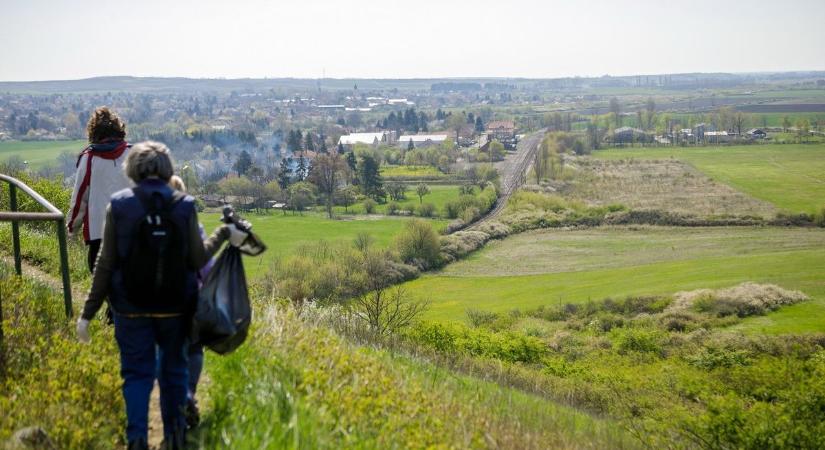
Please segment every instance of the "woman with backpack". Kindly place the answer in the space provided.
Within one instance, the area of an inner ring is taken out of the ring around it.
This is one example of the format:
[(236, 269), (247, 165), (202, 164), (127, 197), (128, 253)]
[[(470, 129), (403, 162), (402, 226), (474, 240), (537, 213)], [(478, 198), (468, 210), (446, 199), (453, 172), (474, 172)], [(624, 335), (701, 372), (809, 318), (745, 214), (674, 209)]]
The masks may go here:
[(126, 126), (119, 116), (105, 107), (95, 109), (87, 124), (87, 132), (89, 144), (79, 155), (76, 165), (76, 179), (70, 202), (69, 218), (67, 225), (70, 236), (81, 230), (83, 238), (88, 248), (87, 261), (89, 272), (93, 271), (101, 243), (104, 219), (111, 195), (120, 190), (129, 187), (130, 183), (124, 174), (122, 166), (129, 152), (129, 144), (125, 141), (126, 133)]
[(248, 236), (233, 225), (220, 225), (206, 241), (201, 239), (194, 198), (169, 187), (168, 183), (174, 172), (168, 148), (163, 144), (155, 142), (142, 142), (133, 147), (126, 160), (125, 171), (136, 187), (115, 192), (107, 209), (101, 249), (94, 272), (93, 280), (77, 329), (79, 340), (89, 342), (88, 325), (108, 295), (114, 314), (115, 337), (120, 350), (121, 372), (128, 424), (126, 431), (130, 449), (147, 449), (149, 399), (157, 372), (161, 396), (161, 408), (166, 448), (183, 449), (186, 425), (184, 415), (187, 397), (187, 360), (189, 323), (197, 300), (197, 273), (226, 240), (239, 247)]

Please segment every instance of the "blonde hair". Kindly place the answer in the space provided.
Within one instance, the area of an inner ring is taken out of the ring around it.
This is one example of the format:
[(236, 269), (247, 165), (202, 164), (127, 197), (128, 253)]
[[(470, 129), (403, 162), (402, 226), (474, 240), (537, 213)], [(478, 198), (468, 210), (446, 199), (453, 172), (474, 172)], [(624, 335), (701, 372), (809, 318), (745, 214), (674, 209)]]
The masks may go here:
[(145, 141), (136, 144), (132, 147), (128, 155), (124, 169), (127, 177), (137, 183), (147, 178), (156, 177), (168, 183), (170, 179), (174, 174), (174, 167), (168, 147), (163, 143), (152, 141)]
[(177, 175), (173, 175), (169, 180), (168, 185), (172, 188), (178, 191), (182, 192), (186, 192), (186, 188), (185, 184), (182, 179), (178, 176)]

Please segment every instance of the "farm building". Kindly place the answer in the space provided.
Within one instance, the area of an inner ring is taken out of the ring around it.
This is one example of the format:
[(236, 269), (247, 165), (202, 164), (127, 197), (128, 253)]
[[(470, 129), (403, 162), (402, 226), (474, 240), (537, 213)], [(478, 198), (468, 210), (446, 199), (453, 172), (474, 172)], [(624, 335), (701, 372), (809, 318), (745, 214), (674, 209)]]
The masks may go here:
[(728, 142), (737, 137), (737, 135), (730, 133), (726, 131), (708, 131), (704, 133), (704, 139), (709, 143), (721, 143)]
[(767, 134), (765, 130), (759, 128), (755, 128), (748, 131), (747, 132), (747, 136), (753, 139), (763, 139), (767, 137)]
[(615, 130), (612, 135), (608, 135), (607, 139), (612, 142), (617, 143), (651, 142), (652, 136), (641, 129), (630, 127), (620, 127)]
[(375, 132), (373, 133), (352, 133), (348, 135), (344, 135), (339, 138), (338, 144), (342, 146), (347, 150), (351, 150), (355, 144), (376, 145), (383, 143), (390, 143), (391, 136), (385, 132)]
[(398, 140), (398, 144), (400, 148), (408, 148), (410, 142), (412, 142), (415, 148), (426, 147), (434, 145), (439, 145), (448, 139), (448, 135), (444, 134), (420, 134), (418, 135), (402, 135)]

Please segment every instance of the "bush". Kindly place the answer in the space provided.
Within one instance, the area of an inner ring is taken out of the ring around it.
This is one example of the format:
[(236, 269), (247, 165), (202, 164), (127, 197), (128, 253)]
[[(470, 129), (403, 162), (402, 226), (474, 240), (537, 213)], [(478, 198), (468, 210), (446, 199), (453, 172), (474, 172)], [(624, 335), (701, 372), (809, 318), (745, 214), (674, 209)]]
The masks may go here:
[(388, 215), (397, 215), (400, 209), (400, 207), (398, 203), (394, 201), (391, 201), (387, 203), (386, 210)]
[(372, 199), (368, 198), (364, 200), (363, 205), (366, 214), (371, 214), (375, 213), (376, 208), (378, 204)]
[(431, 203), (423, 203), (418, 206), (417, 211), (418, 215), (422, 217), (427, 217), (427, 218), (435, 216), (435, 210), (436, 210), (435, 206)]
[(616, 349), (621, 353), (635, 352), (646, 353), (662, 353), (662, 335), (659, 331), (642, 328), (626, 328), (624, 329), (616, 329), (613, 333), (613, 339)]
[(423, 270), (439, 266), (441, 261), (440, 254), (440, 245), (439, 238), (433, 227), (429, 222), (418, 219), (414, 219), (409, 221), (401, 232), (396, 238), (395, 243), (396, 247), (403, 262), (414, 265)]
[(547, 352), (546, 346), (539, 339), (519, 333), (507, 332), (494, 332), (481, 329), (474, 329), (463, 325), (432, 323), (420, 323), (406, 332), (407, 337), (414, 343), (428, 347), (443, 353), (456, 353), (497, 359), (508, 362), (537, 363)]
[(498, 318), (498, 314), (494, 312), (489, 311), (485, 311), (474, 309), (467, 309), (466, 314), (471, 326), (478, 327), (489, 324), (493, 322)]
[(710, 347), (701, 350), (697, 353), (686, 356), (685, 359), (692, 366), (706, 370), (711, 370), (722, 367), (727, 368), (735, 366), (743, 366), (749, 364), (749, 351)]
[(453, 220), (459, 218), (464, 222), (469, 224), (491, 209), (496, 203), (498, 196), (497, 192), (494, 186), (488, 185), (478, 195), (466, 194), (459, 195), (459, 198), (446, 203), (444, 207), (444, 215)]

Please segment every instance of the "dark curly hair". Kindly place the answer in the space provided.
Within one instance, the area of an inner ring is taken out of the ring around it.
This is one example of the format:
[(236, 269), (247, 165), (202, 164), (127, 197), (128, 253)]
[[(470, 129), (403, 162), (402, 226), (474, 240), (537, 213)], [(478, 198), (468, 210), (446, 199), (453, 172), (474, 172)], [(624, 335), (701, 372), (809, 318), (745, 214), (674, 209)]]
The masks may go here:
[(126, 124), (122, 121), (118, 115), (111, 111), (106, 107), (98, 107), (88, 121), (86, 129), (88, 136), (89, 143), (99, 143), (107, 139), (124, 139), (126, 135)]

